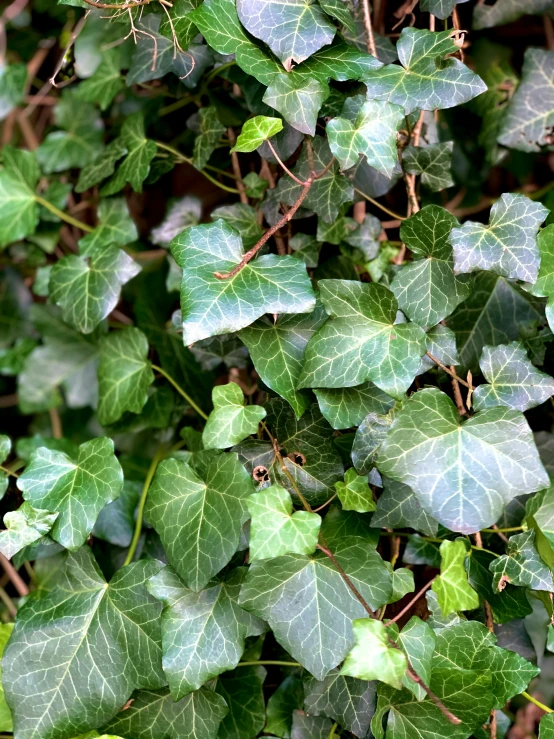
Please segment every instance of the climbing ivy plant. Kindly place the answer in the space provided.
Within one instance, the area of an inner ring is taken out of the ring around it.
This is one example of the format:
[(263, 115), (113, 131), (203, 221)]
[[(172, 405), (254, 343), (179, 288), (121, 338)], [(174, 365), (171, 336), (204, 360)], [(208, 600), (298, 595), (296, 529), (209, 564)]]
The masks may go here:
[(0, 566), (1, 735), (24, 739), (492, 739), (554, 736), (554, 162), (554, 0), (57, 0), (13, 0), (0, 10)]

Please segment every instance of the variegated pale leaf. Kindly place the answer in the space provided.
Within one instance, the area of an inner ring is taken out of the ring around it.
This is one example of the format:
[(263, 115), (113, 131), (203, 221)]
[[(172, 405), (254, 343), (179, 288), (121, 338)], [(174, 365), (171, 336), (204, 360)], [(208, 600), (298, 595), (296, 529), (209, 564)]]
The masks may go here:
[(0, 532), (0, 551), (6, 558), (11, 559), (15, 554), (28, 545), (40, 539), (50, 531), (59, 514), (40, 509), (33, 508), (26, 500), (17, 510), (9, 512), (4, 516), (4, 522), (6, 529)]

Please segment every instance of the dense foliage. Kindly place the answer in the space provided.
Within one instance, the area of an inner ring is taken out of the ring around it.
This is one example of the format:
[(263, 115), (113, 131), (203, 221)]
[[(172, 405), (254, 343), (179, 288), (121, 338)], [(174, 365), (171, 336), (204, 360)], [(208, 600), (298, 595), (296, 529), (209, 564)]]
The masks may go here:
[(554, 180), (554, 0), (298, 0), (13, 0), (0, 11), (0, 494), (4, 528), (0, 532), (0, 649), (3, 653), (0, 731), (20, 739), (252, 739), (259, 736), (287, 739), (517, 739), (554, 737), (554, 505)]

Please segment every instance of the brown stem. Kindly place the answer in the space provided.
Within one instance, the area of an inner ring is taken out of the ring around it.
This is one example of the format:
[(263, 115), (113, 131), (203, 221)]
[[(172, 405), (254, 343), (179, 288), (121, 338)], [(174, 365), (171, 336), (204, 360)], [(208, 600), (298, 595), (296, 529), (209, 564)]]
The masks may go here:
[(29, 594), (29, 589), (15, 568), (11, 563), (4, 555), (0, 553), (0, 563), (19, 595), (23, 597)]
[(457, 380), (461, 384), (467, 388), (476, 389), (469, 385), (466, 381), (461, 378), (454, 372), (446, 366), (438, 359), (432, 355), (428, 350), (425, 354), (436, 364), (451, 377)]
[[(231, 152), (231, 161), (234, 175), (235, 175), (237, 187), (241, 203), (248, 204), (248, 197), (246, 193), (246, 189), (242, 177), (239, 160), (237, 152)], [(233, 148), (236, 142), (236, 137), (233, 128), (229, 127), (227, 130), (228, 138)]]
[(153, 0), (131, 0), (122, 4), (115, 4), (99, 2), (95, 2), (94, 0), (84, 0), (88, 5), (102, 9), (122, 9), (124, 10), (149, 4)]
[[(371, 618), (376, 618), (376, 614), (370, 607), (356, 587), (352, 582), (347, 574), (338, 562), (334, 554), (323, 544), (318, 544), (317, 548), (325, 554), (331, 561), (352, 593), (366, 611)], [(321, 539), (322, 543), (325, 540)]]
[(214, 276), (219, 279), (228, 279), (234, 277), (258, 252), (262, 247), (271, 237), (275, 232), (279, 230), (291, 220), (296, 212), (300, 207), (313, 183), (314, 177), (310, 176), (306, 182), (297, 200), (287, 213), (272, 227), (261, 238), (243, 257), (239, 263), (234, 269), (227, 273), (214, 272)]
[[(454, 398), (457, 409), (460, 416), (466, 416), (467, 412), (465, 407), (460, 389), (459, 381), (458, 381), (457, 377), (453, 377), (451, 381), (452, 385)], [(454, 366), (449, 367), (455, 376), (456, 375)]]
[(60, 416), (58, 410), (55, 408), (51, 408), (49, 412), (53, 438), (58, 439), (63, 438), (63, 431)]
[(363, 17), (368, 53), (377, 58), (377, 52), (373, 32), (370, 7), (369, 6), (369, 0), (362, 0)]
[(298, 184), (302, 186), (306, 186), (306, 182), (302, 181), (291, 172), (281, 159), (278, 154), (274, 147), (268, 138), (267, 143), (274, 157), (286, 173), (289, 176)]
[(450, 722), (455, 725), (458, 725), (462, 723), (460, 719), (451, 712), (444, 704), (431, 690), (421, 678), (416, 673), (411, 666), (408, 666), (407, 673), (413, 681), (420, 685), (427, 694), (429, 698), (441, 711)]
[(419, 590), (416, 594), (400, 612), (393, 618), (389, 621), (387, 621), (387, 625), (392, 623), (396, 623), (399, 619), (400, 620), (431, 586), (436, 578), (433, 577), (428, 583)]

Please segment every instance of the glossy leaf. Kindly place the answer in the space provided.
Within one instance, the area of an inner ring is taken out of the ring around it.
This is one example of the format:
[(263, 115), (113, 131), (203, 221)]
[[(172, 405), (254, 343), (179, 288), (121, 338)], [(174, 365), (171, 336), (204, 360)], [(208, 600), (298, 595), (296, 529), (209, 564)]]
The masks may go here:
[(235, 383), (231, 382), (226, 385), (215, 387), (212, 393), (214, 408), (207, 421), (203, 433), (203, 443), (205, 449), (224, 449), (236, 444), (257, 431), (259, 423), (266, 415), (266, 410), (258, 406), (246, 405), (242, 389)]
[(404, 149), (402, 155), (402, 167), (408, 173), (421, 176), (421, 184), (435, 193), (454, 185), (451, 174), (451, 163), (453, 148), (453, 142), (449, 141), (430, 145), (425, 147), (419, 147), (409, 146)]
[(102, 188), (102, 195), (111, 195), (120, 191), (127, 181), (136, 192), (142, 192), (142, 185), (150, 170), (150, 165), (156, 153), (157, 149), (155, 142), (146, 138), (143, 113), (137, 112), (127, 117), (122, 125), (120, 137), (122, 145), (128, 150), (124, 160), (118, 165), (115, 173)]
[(345, 473), (344, 482), (339, 482), (335, 483), (335, 490), (344, 510), (353, 510), (362, 513), (376, 510), (376, 505), (366, 477), (357, 474), (356, 469), (352, 468)]
[(245, 123), (235, 145), (231, 150), (233, 152), (251, 152), (258, 148), (262, 143), (270, 138), (283, 129), (282, 119), (277, 118), (273, 118), (266, 116), (256, 116)]
[(536, 590), (543, 590), (549, 592), (554, 592), (554, 583), (550, 569), (542, 560), (535, 546), (535, 531), (531, 529), (523, 533), (510, 537), (507, 548), (507, 553), (492, 562), (489, 568), (493, 575), (493, 586), (497, 591), (502, 591), (508, 583)]
[(28, 502), (24, 502), (18, 509), (4, 515), (4, 522), (6, 529), (0, 532), (0, 551), (6, 558), (10, 559), (23, 548), (36, 541), (49, 532), (59, 514), (33, 508)]
[(33, 153), (14, 149), (9, 146), (4, 146), (2, 153), (2, 160), (3, 166), (0, 170), (0, 217), (1, 221), (0, 232), (0, 248), (17, 240), (24, 238), (34, 232), (38, 223), (38, 210), (34, 195), (39, 177), (39, 172), (37, 163)]
[[(311, 78), (306, 79), (292, 74), (277, 74), (271, 81), (263, 97), (263, 102), (278, 111), (293, 128), (303, 133), (314, 136), (318, 114), (323, 103), (329, 95), (329, 89), (327, 83)], [(303, 5), (305, 0), (299, 0)]]
[(468, 553), (464, 541), (460, 539), (453, 541), (444, 540), (440, 545), (441, 563), (441, 574), (433, 582), (432, 589), (436, 593), (439, 605), (444, 616), (447, 616), (453, 612), (476, 609), (479, 605), (479, 599), (477, 594), (469, 584), (464, 564)]
[(354, 631), (355, 645), (347, 656), (341, 669), (341, 674), (365, 680), (373, 680), (377, 679), (400, 690), (407, 667), (407, 659), (403, 652), (390, 644), (385, 625), (381, 621), (365, 618), (354, 620), (352, 626)]

